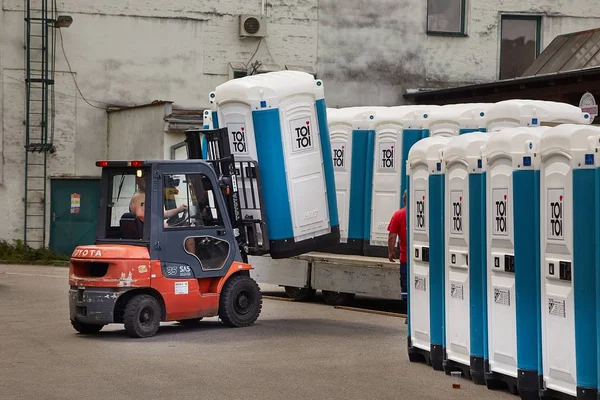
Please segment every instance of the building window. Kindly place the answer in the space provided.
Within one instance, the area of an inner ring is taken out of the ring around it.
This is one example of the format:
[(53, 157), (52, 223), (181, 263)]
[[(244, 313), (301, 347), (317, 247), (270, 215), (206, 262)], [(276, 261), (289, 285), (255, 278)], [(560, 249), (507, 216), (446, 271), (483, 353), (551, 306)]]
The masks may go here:
[(465, 25), (465, 4), (466, 0), (428, 0), (427, 7), (427, 34), (466, 36)]
[(502, 16), (501, 23), (500, 74), (499, 79), (509, 79), (521, 76), (536, 59), (540, 52), (540, 42), (541, 18), (537, 16)]
[(247, 76), (247, 71), (245, 70), (234, 70), (233, 73), (233, 78), (236, 79), (241, 78)]

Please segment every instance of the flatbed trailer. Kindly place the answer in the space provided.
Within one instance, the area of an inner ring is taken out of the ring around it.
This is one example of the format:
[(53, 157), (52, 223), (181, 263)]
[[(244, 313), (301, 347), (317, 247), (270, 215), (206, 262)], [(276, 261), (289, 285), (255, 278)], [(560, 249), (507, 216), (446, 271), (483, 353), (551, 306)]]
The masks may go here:
[(386, 258), (336, 254), (331, 253), (313, 252), (291, 258), (274, 260), (267, 256), (248, 257), (254, 269), (250, 272), (253, 279), (260, 283), (282, 286), (290, 298), (300, 301), (310, 299), (319, 289), (322, 293), (325, 301), (331, 305), (348, 305), (357, 294), (381, 299), (398, 300), (402, 299), (399, 274), (400, 266), (398, 261), (392, 263)]

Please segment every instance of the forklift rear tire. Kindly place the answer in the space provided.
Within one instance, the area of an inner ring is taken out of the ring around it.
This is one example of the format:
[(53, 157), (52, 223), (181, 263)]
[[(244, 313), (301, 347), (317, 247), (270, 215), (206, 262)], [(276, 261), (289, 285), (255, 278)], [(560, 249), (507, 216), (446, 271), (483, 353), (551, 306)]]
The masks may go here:
[(147, 295), (137, 295), (128, 301), (126, 305), (123, 318), (126, 332), (132, 337), (137, 338), (144, 338), (153, 336), (157, 331), (160, 325), (161, 317), (161, 309), (159, 303), (153, 296)]
[(99, 332), (104, 326), (105, 325), (83, 323), (77, 320), (71, 320), (71, 323), (74, 329), (78, 332), (82, 334), (94, 334)]
[(262, 308), (262, 296), (259, 286), (251, 277), (242, 275), (237, 275), (230, 278), (225, 284), (221, 292), (219, 303), (219, 317), (225, 325), (232, 327), (243, 327), (251, 325), (258, 319)]

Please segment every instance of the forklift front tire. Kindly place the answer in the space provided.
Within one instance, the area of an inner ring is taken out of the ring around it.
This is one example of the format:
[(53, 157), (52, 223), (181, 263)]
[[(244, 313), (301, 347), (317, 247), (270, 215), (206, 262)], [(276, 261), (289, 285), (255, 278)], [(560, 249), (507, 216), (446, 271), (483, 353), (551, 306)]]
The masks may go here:
[(130, 299), (126, 304), (123, 319), (126, 332), (132, 337), (137, 338), (145, 338), (153, 336), (157, 331), (160, 325), (161, 317), (161, 308), (159, 303), (152, 295), (138, 295)]
[(258, 319), (262, 308), (262, 296), (259, 286), (251, 277), (243, 275), (235, 275), (226, 282), (221, 292), (219, 303), (219, 317), (225, 325), (232, 327), (243, 327), (251, 325)]
[(90, 324), (81, 322), (75, 319), (76, 320), (71, 320), (71, 323), (74, 329), (78, 332), (82, 334), (93, 334), (97, 333), (102, 329), (104, 325), (98, 324)]

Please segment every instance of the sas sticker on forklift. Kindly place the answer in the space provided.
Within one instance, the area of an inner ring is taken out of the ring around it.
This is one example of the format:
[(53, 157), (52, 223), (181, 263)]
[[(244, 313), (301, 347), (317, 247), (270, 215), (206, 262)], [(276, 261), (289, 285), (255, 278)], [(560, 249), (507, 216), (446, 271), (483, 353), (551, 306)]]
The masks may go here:
[(188, 282), (175, 282), (175, 295), (188, 294)]

